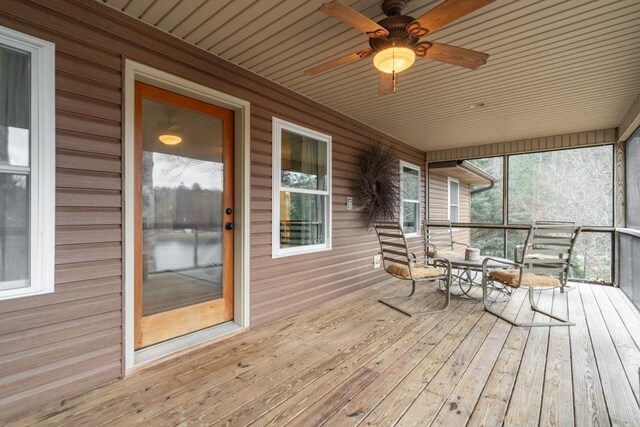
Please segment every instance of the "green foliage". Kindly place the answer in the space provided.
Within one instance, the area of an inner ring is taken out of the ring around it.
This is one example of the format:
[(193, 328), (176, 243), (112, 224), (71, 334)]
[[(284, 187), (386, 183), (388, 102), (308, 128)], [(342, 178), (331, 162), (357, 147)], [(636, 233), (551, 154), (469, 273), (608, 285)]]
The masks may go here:
[[(600, 226), (613, 226), (613, 151), (611, 146), (594, 147), (514, 155), (509, 156), (508, 189), (509, 193), (508, 224), (529, 224), (541, 220), (572, 221), (579, 225)], [(579, 237), (574, 254), (573, 277), (586, 278), (592, 280), (611, 280), (611, 235), (604, 233), (584, 233)], [(496, 180), (496, 188), (471, 195), (471, 222), (480, 223), (503, 224), (503, 157), (474, 159), (471, 163), (494, 176)], [(508, 231), (507, 236), (506, 254), (504, 244), (504, 230), (472, 229), (471, 234), (471, 245), (480, 248), (483, 253), (513, 258), (515, 247), (524, 243), (525, 233), (517, 231)], [(472, 191), (484, 186), (472, 186)]]

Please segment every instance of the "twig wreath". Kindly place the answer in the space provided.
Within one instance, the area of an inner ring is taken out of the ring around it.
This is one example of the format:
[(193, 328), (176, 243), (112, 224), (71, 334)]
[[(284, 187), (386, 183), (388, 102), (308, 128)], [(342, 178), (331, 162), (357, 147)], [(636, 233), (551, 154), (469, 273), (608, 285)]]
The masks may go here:
[(360, 209), (361, 219), (364, 225), (369, 228), (377, 221), (394, 219), (397, 215), (400, 197), (399, 176), (399, 161), (394, 151), (380, 143), (370, 144), (360, 160), (360, 168), (353, 182), (355, 198)]

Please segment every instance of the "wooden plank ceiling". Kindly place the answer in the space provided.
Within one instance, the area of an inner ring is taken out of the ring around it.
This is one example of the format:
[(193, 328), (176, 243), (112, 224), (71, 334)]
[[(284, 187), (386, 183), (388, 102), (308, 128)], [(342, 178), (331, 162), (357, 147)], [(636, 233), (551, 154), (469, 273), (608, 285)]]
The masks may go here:
[[(425, 39), (490, 53), (488, 64), (474, 71), (419, 58), (408, 71), (400, 73), (397, 95), (377, 94), (377, 76), (371, 57), (317, 76), (305, 76), (302, 71), (336, 57), (368, 47), (367, 37), (316, 10), (325, 0), (101, 0), (112, 6), (221, 57), (270, 79), (426, 151), (616, 127), (640, 92), (640, 3), (636, 0), (500, 0), (441, 29)], [(383, 18), (379, 0), (341, 0), (375, 21)], [(418, 17), (442, 1), (412, 0), (404, 13)], [(487, 104), (482, 108), (468, 108), (477, 103)]]

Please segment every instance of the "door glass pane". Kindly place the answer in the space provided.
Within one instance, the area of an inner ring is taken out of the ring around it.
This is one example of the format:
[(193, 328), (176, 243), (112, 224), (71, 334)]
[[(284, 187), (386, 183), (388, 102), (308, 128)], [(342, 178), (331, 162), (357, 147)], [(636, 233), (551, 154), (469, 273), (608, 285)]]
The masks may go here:
[(0, 174), (0, 290), (15, 289), (29, 286), (29, 192), (27, 175), (7, 174)]
[(30, 54), (0, 45), (0, 166), (8, 164), (18, 166), (29, 166), (29, 160), (30, 99)]
[(327, 142), (315, 139), (283, 130), (281, 141), (281, 183), (282, 187), (327, 191)]
[(280, 243), (282, 248), (291, 247), (325, 244), (325, 230), (326, 202), (327, 196), (283, 191), (280, 194)]
[(402, 185), (402, 198), (412, 200), (420, 200), (420, 189), (419, 172), (418, 170), (406, 167), (403, 166)]
[(419, 204), (412, 202), (403, 202), (403, 230), (405, 234), (417, 233), (418, 229), (418, 219), (419, 217), (418, 212), (418, 208)]
[(223, 138), (223, 122), (209, 115), (150, 100), (144, 98), (142, 115), (143, 135), (142, 181), (143, 259), (143, 315), (149, 315), (216, 299), (222, 297), (222, 274), (223, 170), (222, 156)]

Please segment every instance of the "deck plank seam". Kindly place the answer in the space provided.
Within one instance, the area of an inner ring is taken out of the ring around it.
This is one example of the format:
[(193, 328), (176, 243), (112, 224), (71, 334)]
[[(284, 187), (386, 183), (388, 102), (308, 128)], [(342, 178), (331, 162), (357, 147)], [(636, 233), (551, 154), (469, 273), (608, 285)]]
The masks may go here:
[[(491, 370), (489, 376), (484, 384), (471, 412), (472, 415), (475, 412), (477, 407), (480, 400), (484, 394), (488, 383), (489, 383), (489, 379), (495, 372), (499, 373), (503, 373), (501, 370), (497, 369), (497, 364), (501, 354), (504, 349), (509, 337), (514, 329), (514, 325), (511, 325), (510, 329), (499, 353), (498, 352), (498, 356), (494, 362)], [(524, 294), (520, 302), (520, 305), (516, 314), (517, 319), (523, 311), (523, 307), (527, 304), (525, 304), (526, 299)], [(505, 409), (505, 413), (508, 408), (508, 404)], [(471, 419), (467, 420), (467, 425), (470, 420)], [(527, 334), (527, 340), (528, 338), (528, 332)], [(524, 347), (523, 350), (524, 353)], [(515, 386), (515, 380), (514, 383)]]
[[(632, 381), (631, 373), (629, 373), (624, 368), (626, 364), (625, 363), (615, 339), (613, 337), (612, 329), (609, 322), (603, 317), (605, 327), (608, 332), (610, 337), (617, 356), (622, 366), (630, 388), (632, 392), (635, 396), (636, 403), (640, 409), (640, 396), (637, 392)], [(593, 290), (593, 288), (589, 288), (601, 313), (603, 313), (603, 309), (602, 304), (599, 300), (598, 296)], [(624, 326), (624, 322), (625, 323), (614, 308), (614, 313), (610, 313), (611, 316), (619, 316), (620, 321)], [(636, 346), (636, 350), (640, 351), (640, 350), (630, 334), (631, 342)], [(636, 379), (634, 375), (634, 379)], [(625, 329), (626, 332), (626, 326)]]
[[(394, 392), (400, 385), (405, 378), (410, 375), (413, 370), (416, 369), (420, 362), (425, 359), (437, 346), (442, 340), (446, 337), (461, 323), (465, 321), (465, 317), (463, 315), (448, 331), (440, 340), (437, 344), (424, 355), (419, 362), (415, 364), (413, 368), (408, 371), (396, 384), (389, 392), (387, 396)], [(472, 304), (470, 309), (468, 310), (467, 315), (475, 310), (481, 306), (477, 302), (476, 304)], [(384, 402), (384, 399), (373, 406), (367, 415), (368, 415), (375, 411), (378, 407), (378, 406)], [(361, 425), (365, 422), (366, 416), (357, 424), (357, 427)], [(482, 316), (480, 315), (472, 327), (475, 326)], [(438, 373), (436, 372), (433, 376)]]
[[(399, 358), (408, 352), (412, 348), (416, 345), (438, 325), (435, 324), (423, 333), (417, 341), (412, 345), (408, 347), (393, 360), (390, 364), (390, 366)], [(323, 398), (328, 394), (341, 385), (343, 383), (339, 383), (334, 387), (321, 396), (316, 400), (307, 406), (308, 407), (312, 406)], [(371, 357), (371, 358), (364, 362), (365, 365), (388, 349), (383, 349), (381, 352)], [(444, 315), (446, 316), (439, 321), (441, 322), (452, 314), (454, 310), (450, 310)], [(434, 314), (433, 314), (420, 318), (420, 321), (424, 322), (426, 319), (433, 318)], [(406, 334), (404, 334), (394, 341), (395, 342), (399, 341), (403, 337), (411, 333), (409, 330)], [(330, 418), (343, 407), (340, 407), (326, 418)], [(428, 307), (432, 307), (437, 305), (435, 301), (428, 304)], [(457, 323), (453, 325), (451, 329), (455, 328), (456, 325), (464, 319), (462, 317)], [(463, 305), (462, 302), (455, 307), (459, 307)], [(469, 311), (469, 312), (473, 310), (473, 306)], [(384, 370), (378, 373), (381, 374)], [(291, 423), (293, 419), (288, 423), (287, 424)], [(389, 346), (390, 348), (393, 344)], [(388, 366), (385, 370), (389, 368)]]
[[(394, 424), (394, 427), (398, 425), (406, 413), (417, 400), (418, 398), (425, 390), (431, 382), (442, 369), (446, 366), (450, 359), (454, 356), (456, 351), (462, 344), (470, 335), (472, 331), (476, 328), (478, 324), (488, 313), (484, 312), (478, 319), (456, 346), (455, 348), (440, 367), (438, 369), (429, 381), (424, 385), (420, 391), (415, 397), (410, 405), (406, 407), (402, 414)], [(495, 323), (497, 318), (489, 325), (492, 325), (488, 329), (487, 336)], [(474, 353), (474, 357), (482, 343), (486, 340), (486, 335)], [(446, 404), (446, 400), (450, 394), (450, 393), (446, 396), (439, 396), (444, 398)], [(500, 312), (505, 308), (503, 307)]]

